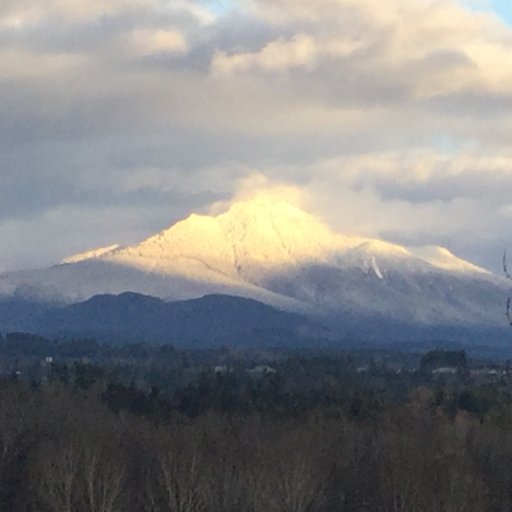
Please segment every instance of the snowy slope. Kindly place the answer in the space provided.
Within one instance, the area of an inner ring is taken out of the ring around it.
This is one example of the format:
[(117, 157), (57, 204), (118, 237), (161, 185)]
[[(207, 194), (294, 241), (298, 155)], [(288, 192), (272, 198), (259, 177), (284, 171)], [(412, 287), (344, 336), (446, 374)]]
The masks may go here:
[(98, 258), (117, 249), (119, 246), (118, 244), (114, 244), (109, 246), (87, 251), (82, 253), (79, 253), (63, 259), (61, 262), (63, 264), (78, 263), (80, 262)]
[(379, 240), (343, 235), (335, 232), (316, 217), (291, 204), (263, 195), (247, 201), (235, 203), (225, 212), (217, 216), (194, 215), (135, 245), (127, 247), (111, 246), (66, 258), (65, 263), (49, 269), (0, 274), (0, 294), (73, 301), (83, 300), (100, 293), (118, 293), (132, 291), (174, 300), (201, 296), (208, 293), (232, 294), (256, 299), (281, 308), (304, 311), (315, 311), (333, 315), (343, 312), (381, 315), (418, 322), (491, 323), (501, 321), (505, 284), (485, 270), (457, 257), (442, 247), (405, 247)]
[(157, 271), (164, 274), (184, 275), (209, 280), (218, 280), (220, 275), (248, 281), (257, 280), (259, 275), (272, 272), (281, 267), (289, 267), (309, 261), (326, 262), (336, 251), (343, 251), (361, 243), (361, 239), (344, 237), (331, 231), (328, 227), (314, 217), (285, 202), (280, 203), (266, 198), (257, 198), (250, 201), (235, 204), (226, 212), (215, 217), (194, 215), (135, 246), (115, 251), (105, 255), (106, 260), (146, 270)]
[(463, 272), (479, 272), (488, 273), (488, 272), (469, 262), (457, 257), (445, 248), (437, 246), (424, 246), (422, 247), (409, 247), (408, 250), (415, 256), (429, 263), (435, 267), (447, 270)]
[(376, 259), (395, 260), (398, 266), (416, 268), (428, 266), (443, 270), (480, 274), (487, 274), (485, 270), (458, 258), (442, 247), (404, 247), (384, 241), (337, 234), (317, 218), (286, 202), (277, 202), (270, 198), (258, 197), (252, 200), (236, 203), (226, 212), (217, 216), (200, 216), (195, 214), (135, 246), (112, 251), (104, 255), (102, 259), (136, 268), (165, 274), (186, 276), (211, 281), (227, 278), (252, 282), (256, 282), (263, 276), (310, 263), (336, 264), (343, 267), (376, 265)]
[(45, 269), (29, 270), (0, 274), (0, 299), (12, 297), (58, 302), (80, 302), (100, 293), (119, 294), (127, 291), (131, 291), (166, 299), (173, 300), (196, 298), (215, 293), (251, 298), (279, 308), (294, 311), (304, 311), (309, 307), (290, 297), (282, 296), (271, 291), (242, 281), (230, 280), (224, 276), (216, 281), (201, 280), (184, 276), (163, 274), (144, 270), (103, 260), (99, 257), (72, 264), (63, 264)]

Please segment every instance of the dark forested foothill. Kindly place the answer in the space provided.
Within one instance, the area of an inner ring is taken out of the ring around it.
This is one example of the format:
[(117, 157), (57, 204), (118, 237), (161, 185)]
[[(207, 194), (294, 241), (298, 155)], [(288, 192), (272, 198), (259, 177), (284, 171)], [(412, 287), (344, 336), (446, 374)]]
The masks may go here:
[(503, 511), (512, 509), (512, 380), (508, 363), (479, 363), (456, 351), (421, 355), (382, 353), (309, 353), (302, 351), (177, 350), (168, 346), (98, 344), (93, 341), (65, 343), (13, 333), (0, 341), (0, 510), (16, 512), (160, 512), (272, 512)]

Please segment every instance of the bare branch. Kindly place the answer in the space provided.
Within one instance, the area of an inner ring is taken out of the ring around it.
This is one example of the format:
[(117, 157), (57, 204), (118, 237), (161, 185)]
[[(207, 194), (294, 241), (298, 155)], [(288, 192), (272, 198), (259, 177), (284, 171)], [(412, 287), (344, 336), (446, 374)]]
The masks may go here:
[(507, 256), (507, 252), (505, 249), (503, 256), (503, 270), (506, 278), (508, 279), (512, 279), (512, 276), (508, 270)]

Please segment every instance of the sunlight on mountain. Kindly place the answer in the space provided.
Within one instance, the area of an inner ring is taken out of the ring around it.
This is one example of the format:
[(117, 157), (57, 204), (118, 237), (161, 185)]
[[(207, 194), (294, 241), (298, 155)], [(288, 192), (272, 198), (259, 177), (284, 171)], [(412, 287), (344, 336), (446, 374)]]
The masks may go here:
[(116, 250), (119, 246), (118, 244), (114, 244), (106, 247), (100, 248), (95, 249), (80, 253), (64, 258), (61, 262), (63, 264), (67, 264), (76, 263), (87, 260), (91, 259), (98, 258), (112, 251)]
[(332, 265), (343, 268), (357, 266), (364, 268), (379, 268), (378, 275), (382, 278), (381, 270), (399, 265), (410, 267), (424, 266), (453, 271), (485, 272), (484, 270), (454, 256), (448, 250), (438, 247), (403, 247), (386, 241), (354, 236), (348, 236), (335, 232), (323, 221), (280, 196), (281, 191), (297, 202), (301, 196), (292, 189), (271, 188), (254, 193), (251, 198), (234, 202), (225, 211), (216, 215), (192, 215), (167, 229), (133, 246), (99, 254), (102, 259), (148, 271), (203, 280), (229, 282), (233, 280), (258, 284), (268, 275), (283, 270), (290, 271), (304, 265)]

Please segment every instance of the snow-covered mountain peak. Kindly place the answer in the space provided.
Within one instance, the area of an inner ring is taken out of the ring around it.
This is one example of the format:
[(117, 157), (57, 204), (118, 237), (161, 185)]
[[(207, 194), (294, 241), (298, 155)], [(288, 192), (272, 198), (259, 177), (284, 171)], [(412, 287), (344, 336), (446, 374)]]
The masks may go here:
[(415, 256), (438, 268), (450, 271), (465, 272), (473, 272), (483, 274), (490, 274), (488, 271), (456, 256), (444, 247), (428, 245), (430, 246), (416, 247), (411, 247), (407, 249)]
[(168, 299), (178, 299), (198, 297), (208, 293), (221, 293), (253, 298), (282, 308), (324, 314), (359, 314), (427, 322), (467, 322), (496, 318), (502, 313), (503, 285), (481, 268), (459, 258), (446, 249), (438, 246), (406, 247), (381, 240), (339, 234), (315, 216), (290, 203), (267, 196), (259, 196), (249, 200), (236, 202), (219, 215), (192, 215), (138, 244), (127, 247), (109, 246), (66, 258), (65, 264), (46, 269), (0, 274), (0, 296), (46, 297), (52, 300), (83, 300), (99, 293), (121, 293), (128, 290)]
[(358, 238), (345, 237), (335, 232), (322, 221), (313, 215), (286, 201), (277, 201), (271, 197), (259, 196), (251, 200), (233, 204), (229, 210), (217, 218), (224, 232), (228, 232), (231, 239), (241, 249), (243, 245), (247, 251), (249, 249), (255, 261), (267, 261), (275, 264), (279, 263), (298, 262), (317, 258), (324, 259), (330, 252), (355, 246), (362, 241)]
[(403, 270), (430, 268), (447, 271), (486, 273), (483, 269), (456, 257), (446, 249), (437, 246), (415, 247), (405, 247), (381, 240), (343, 235), (336, 232), (315, 216), (288, 202), (269, 196), (261, 195), (249, 200), (234, 203), (224, 212), (217, 215), (200, 215), (194, 214), (134, 246), (104, 252), (95, 256), (105, 260), (149, 271), (207, 281), (260, 283), (263, 277), (274, 272), (294, 268), (308, 264), (334, 264), (343, 267), (352, 266), (373, 267), (377, 264), (395, 268), (403, 266)]
[(248, 277), (273, 268), (301, 264), (308, 261), (326, 262), (332, 253), (354, 247), (364, 239), (343, 236), (336, 233), (314, 216), (287, 202), (276, 201), (268, 197), (257, 197), (251, 200), (234, 203), (227, 211), (216, 216), (194, 214), (156, 235), (151, 237), (137, 245), (105, 255), (106, 259), (141, 268), (172, 274), (217, 278), (219, 274), (231, 278)]

